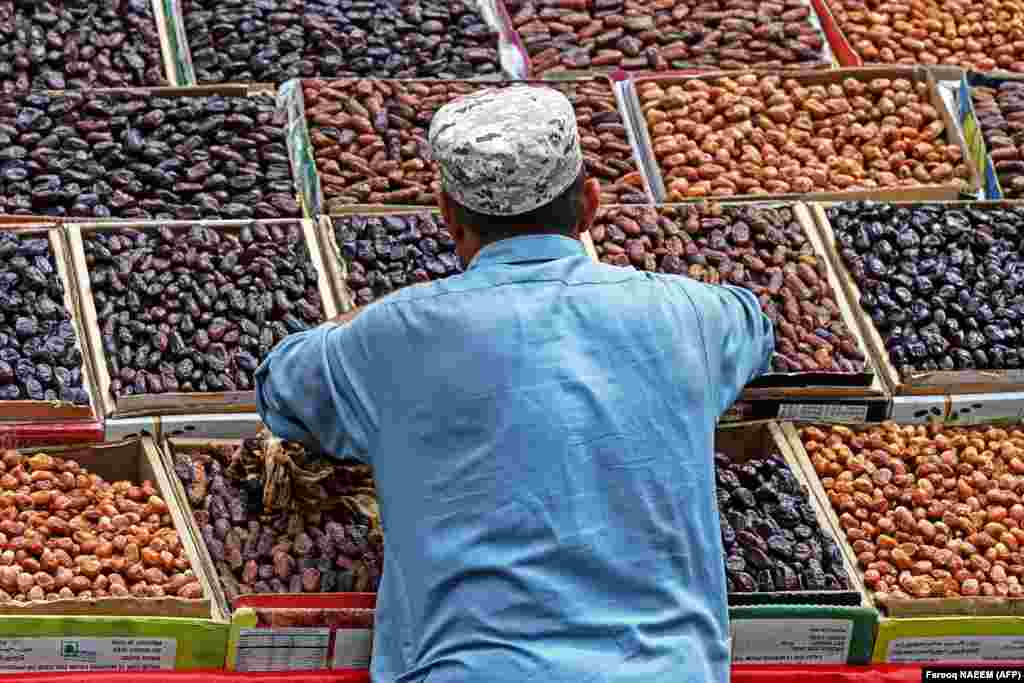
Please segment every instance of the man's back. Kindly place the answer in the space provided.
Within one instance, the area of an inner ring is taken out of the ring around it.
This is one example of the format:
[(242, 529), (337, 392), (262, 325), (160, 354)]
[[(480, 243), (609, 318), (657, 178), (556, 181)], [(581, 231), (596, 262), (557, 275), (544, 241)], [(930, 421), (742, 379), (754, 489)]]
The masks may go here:
[[(577, 242), (564, 237), (536, 236), (502, 241), (483, 249), (465, 275), (403, 291), (370, 308), (349, 325), (324, 334), (324, 380), (289, 357), (286, 341), (270, 362), (296, 363), (294, 391), (309, 397), (327, 394), (336, 414), (333, 439), (330, 410), (298, 419), (317, 426), (324, 447), (338, 455), (355, 454), (373, 463), (383, 516), (386, 561), (378, 603), (374, 665), (375, 681), (543, 683), (727, 681), (729, 655), (725, 585), (711, 459), (715, 419), (767, 360), (772, 336), (751, 295), (592, 263)], [(275, 415), (295, 408), (286, 388), (269, 385), (261, 388), (263, 410), (275, 432), (287, 434), (290, 425), (274, 424)]]

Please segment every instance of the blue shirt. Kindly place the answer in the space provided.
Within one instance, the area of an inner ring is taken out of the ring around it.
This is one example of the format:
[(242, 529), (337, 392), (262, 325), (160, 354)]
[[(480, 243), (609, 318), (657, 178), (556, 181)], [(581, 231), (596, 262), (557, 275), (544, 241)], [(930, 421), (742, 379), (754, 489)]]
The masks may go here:
[(594, 263), (576, 240), (557, 236), (529, 236), (499, 241), (482, 249), (464, 274), (403, 289), (370, 306), (348, 325), (328, 325), (289, 337), (270, 354), (257, 373), (258, 407), (268, 427), (282, 438), (306, 442), (338, 457), (356, 456), (373, 465), (385, 534), (385, 557), (377, 610), (372, 676), (379, 683), (724, 683), (728, 680), (729, 638), (726, 591), (712, 455), (716, 420), (767, 363), (773, 348), (772, 328), (749, 291)]

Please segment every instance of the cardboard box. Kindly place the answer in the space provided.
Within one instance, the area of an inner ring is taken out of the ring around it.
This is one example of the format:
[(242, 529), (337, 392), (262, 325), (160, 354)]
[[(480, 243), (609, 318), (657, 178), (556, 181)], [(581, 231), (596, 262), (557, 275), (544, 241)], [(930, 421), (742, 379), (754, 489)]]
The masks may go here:
[(772, 664), (861, 665), (870, 662), (879, 614), (872, 608), (793, 605), (766, 605), (750, 607), (730, 607), (729, 614), (733, 664), (768, 665)]
[[(860, 307), (861, 293), (860, 288), (842, 262), (839, 248), (826, 211), (834, 203), (815, 203), (810, 206), (827, 253), (833, 264), (833, 268), (846, 292), (846, 298), (856, 313), (856, 318), (875, 365), (890, 391), (896, 396), (915, 395), (949, 395), (1024, 391), (1024, 369), (982, 370), (924, 371), (905, 376), (892, 364), (882, 336), (865, 311)], [(1006, 202), (939, 202), (944, 206), (969, 206), (976, 209), (1005, 207)], [(897, 205), (911, 206), (920, 202), (892, 202)], [(930, 406), (912, 410), (932, 410)]]
[[(95, 232), (110, 232), (128, 229), (141, 230), (155, 230), (159, 225), (181, 233), (198, 224), (222, 232), (235, 233), (252, 221), (184, 221), (77, 223), (68, 225), (73, 263), (86, 331), (97, 376), (96, 395), (104, 417), (124, 417), (217, 412), (253, 412), (255, 408), (255, 391), (175, 393), (149, 394), (115, 397), (110, 393), (111, 379), (108, 363), (103, 348), (97, 311), (93, 297), (83, 243), (85, 235)], [(337, 315), (337, 309), (320, 255), (318, 243), (312, 222), (293, 219), (281, 219), (273, 221), (261, 221), (263, 225), (301, 223), (305, 242), (310, 258), (319, 275), (319, 286), (325, 319), (329, 319)]]
[(259, 595), (238, 598), (232, 618), (226, 665), (229, 671), (296, 671), (309, 670), (368, 669), (371, 661), (376, 595), (372, 593)]
[(47, 239), (58, 277), (64, 290), (63, 307), (74, 326), (79, 350), (82, 356), (81, 367), (83, 387), (89, 395), (90, 404), (83, 406), (61, 401), (38, 401), (26, 399), (0, 402), (0, 428), (5, 421), (55, 423), (59, 422), (88, 424), (95, 421), (100, 405), (95, 374), (90, 355), (85, 328), (80, 309), (68, 245), (63, 232), (53, 222), (37, 223), (16, 218), (0, 223), (0, 231), (11, 233), (24, 237)]
[[(856, 575), (858, 588), (862, 591), (865, 603), (874, 607), (892, 620), (927, 618), (970, 617), (1024, 617), (1024, 598), (997, 597), (923, 598), (897, 599), (890, 597), (881, 605), (863, 583), (863, 574), (857, 564), (856, 555), (841, 526), (837, 515), (803, 445), (798, 432), (798, 425), (787, 421), (781, 425), (786, 440), (800, 465), (804, 469), (805, 477), (825, 514), (847, 562), (857, 568)], [(862, 431), (865, 427), (851, 427), (855, 431)]]
[[(737, 425), (721, 425), (715, 432), (715, 450), (726, 455), (734, 462), (744, 462), (776, 453), (783, 457), (789, 468), (807, 494), (808, 501), (815, 509), (820, 526), (825, 533), (829, 533), (831, 528), (827, 519), (808, 487), (805, 474), (795, 459), (778, 424), (773, 421), (755, 424)], [(854, 587), (849, 590), (835, 591), (804, 591), (736, 593), (729, 593), (729, 607), (759, 605), (824, 605), (858, 607), (862, 601), (861, 593)], [(845, 568), (852, 580), (855, 572), (844, 557)]]
[[(804, 204), (769, 201), (755, 203), (764, 208), (787, 206), (791, 209), (818, 257), (825, 265), (828, 282), (840, 311), (843, 324), (856, 341), (866, 360), (864, 368), (855, 372), (770, 372), (754, 380), (744, 391), (742, 400), (755, 400), (759, 398), (780, 399), (836, 399), (880, 399), (886, 395), (874, 385), (875, 373), (868, 347), (834, 266), (816, 229), (810, 213)], [(663, 208), (684, 207), (688, 204), (667, 204), (656, 207), (639, 207), (645, 210), (658, 211)], [(745, 206), (754, 203), (729, 201), (719, 203), (724, 206)], [(595, 260), (600, 260), (595, 249), (590, 253)]]
[[(293, 79), (283, 84), (278, 94), (278, 107), (287, 112), (287, 138), (294, 178), (304, 216), (308, 218), (317, 218), (325, 214), (325, 201), (310, 139), (302, 84), (305, 79)], [(525, 83), (564, 90), (576, 83), (591, 81), (599, 79), (608, 80), (626, 131), (627, 140), (633, 152), (633, 161), (644, 182), (644, 187), (636, 192), (645, 194), (649, 203), (653, 203), (654, 199), (640, 159), (640, 144), (635, 136), (628, 104), (624, 101), (625, 84), (592, 75), (588, 78), (575, 78), (521, 81), (460, 80), (447, 82), (468, 85), (478, 88), (501, 87)], [(362, 203), (352, 205), (351, 212), (361, 212), (368, 208), (376, 211), (387, 210), (408, 211), (437, 209), (432, 205), (388, 205)], [(400, 82), (418, 82), (437, 85), (437, 80), (421, 79), (405, 79)], [(349, 211), (332, 211), (331, 215), (345, 215)], [(330, 81), (350, 81), (355, 79), (340, 79), (324, 79)], [(396, 79), (375, 79), (390, 82)]]
[[(497, 36), (497, 42), (495, 46), (500, 67), (507, 77), (513, 79), (522, 79), (528, 77), (529, 62), (518, 34), (512, 26), (501, 0), (473, 0), (472, 4), (480, 14), (483, 20)], [(152, 0), (163, 5), (167, 20), (168, 46), (169, 56), (164, 58), (176, 68), (177, 85), (197, 85), (198, 81), (192, 60), (191, 47), (186, 28), (186, 16), (180, 0)], [(300, 7), (299, 12), (304, 18), (306, 14)], [(274, 84), (258, 83), (274, 88)], [(480, 76), (481, 80), (495, 76)], [(301, 18), (295, 24), (301, 26)], [(270, 5), (271, 11), (276, 6)], [(285, 11), (283, 7), (277, 11)]]
[(1002, 72), (981, 73), (970, 71), (963, 74), (959, 80), (960, 84), (957, 96), (960, 121), (971, 157), (982, 174), (985, 198), (991, 200), (1002, 200), (1005, 195), (998, 178), (993, 161), (989, 155), (982, 131), (978, 122), (973, 100), (972, 89), (976, 87), (985, 87), (998, 88), (1003, 81), (1023, 81), (1024, 75)]
[(640, 161), (646, 165), (656, 203), (667, 202), (667, 192), (659, 162), (654, 154), (650, 132), (644, 118), (637, 88), (645, 82), (655, 81), (664, 86), (678, 84), (691, 79), (712, 80), (725, 76), (737, 76), (747, 73), (762, 75), (775, 74), (794, 79), (805, 85), (824, 85), (839, 83), (848, 78), (867, 82), (879, 78), (903, 78), (915, 83), (928, 83), (930, 101), (945, 124), (946, 143), (958, 145), (962, 149), (969, 176), (965, 188), (957, 183), (888, 188), (860, 189), (835, 192), (817, 191), (805, 194), (729, 195), (728, 199), (735, 201), (767, 201), (772, 200), (837, 201), (859, 199), (895, 200), (906, 198), (910, 192), (914, 198), (933, 200), (955, 200), (964, 195), (973, 196), (981, 186), (979, 172), (974, 165), (952, 114), (946, 106), (938, 90), (933, 74), (923, 67), (902, 67), (878, 66), (820, 71), (775, 71), (755, 70), (739, 72), (722, 71), (694, 76), (648, 76), (635, 79), (628, 90), (628, 105), (634, 110), (633, 119), (638, 127), (636, 133), (641, 142), (643, 157)]

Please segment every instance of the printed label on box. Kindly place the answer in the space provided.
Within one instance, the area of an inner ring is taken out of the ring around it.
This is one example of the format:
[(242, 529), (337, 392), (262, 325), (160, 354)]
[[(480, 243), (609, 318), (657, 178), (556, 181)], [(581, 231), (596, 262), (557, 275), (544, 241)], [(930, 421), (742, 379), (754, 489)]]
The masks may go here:
[(0, 673), (96, 671), (174, 670), (175, 666), (177, 641), (174, 639), (130, 638), (6, 638), (0, 639)]
[(853, 621), (846, 619), (791, 619), (749, 619), (731, 621), (732, 649), (732, 660), (734, 664), (846, 664), (849, 653), (853, 630)]
[(1024, 660), (1024, 637), (1004, 636), (945, 636), (941, 637), (900, 638), (888, 642), (886, 661), (891, 663), (952, 662), (969, 662), (1003, 660)]
[(778, 419), (840, 423), (865, 423), (868, 412), (868, 405), (830, 404), (781, 404), (779, 411)]
[(240, 629), (237, 652), (236, 670), (242, 672), (315, 670), (327, 668), (330, 644), (331, 628), (256, 628), (258, 629)]
[(335, 631), (334, 651), (332, 661), (332, 668), (337, 669), (353, 668), (358, 669), (368, 669), (371, 661), (373, 631), (369, 629), (348, 629), (340, 628)]

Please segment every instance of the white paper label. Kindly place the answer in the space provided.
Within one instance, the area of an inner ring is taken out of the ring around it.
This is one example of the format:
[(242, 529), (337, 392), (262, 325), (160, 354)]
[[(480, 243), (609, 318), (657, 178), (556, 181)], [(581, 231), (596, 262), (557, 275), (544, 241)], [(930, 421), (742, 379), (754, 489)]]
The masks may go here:
[(176, 657), (176, 639), (129, 638), (8, 638), (0, 639), (0, 673), (96, 671), (174, 670)]
[(779, 410), (778, 419), (839, 423), (865, 423), (868, 412), (868, 405), (830, 404), (781, 404)]
[(736, 664), (756, 663), (763, 664), (845, 664), (848, 658), (853, 629), (853, 621), (845, 619), (819, 620), (797, 619), (749, 619), (731, 621), (732, 649), (732, 661)]
[(332, 668), (339, 669), (349, 668), (366, 669), (370, 666), (372, 650), (372, 639), (373, 631), (369, 629), (339, 629), (335, 630), (335, 638)]
[(263, 628), (261, 629), (241, 629), (237, 650), (236, 669), (241, 672), (314, 670), (327, 668), (331, 632), (329, 628)]
[(941, 662), (946, 663), (1009, 660), (1017, 661), (1024, 660), (1024, 637), (1006, 636), (946, 636), (942, 637), (901, 638), (892, 640), (888, 644), (886, 661), (893, 663)]

